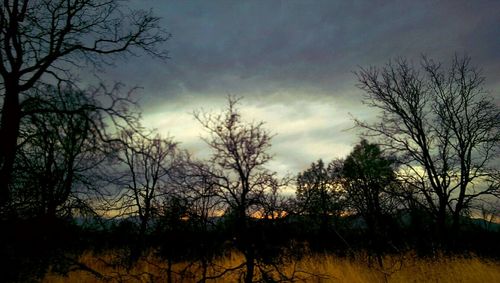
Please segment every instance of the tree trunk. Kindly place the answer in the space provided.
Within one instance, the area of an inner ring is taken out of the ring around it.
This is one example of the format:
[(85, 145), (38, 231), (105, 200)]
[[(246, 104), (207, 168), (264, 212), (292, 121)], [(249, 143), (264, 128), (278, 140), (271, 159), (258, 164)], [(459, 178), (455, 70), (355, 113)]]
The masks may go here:
[(9, 188), (12, 181), (12, 174), (17, 148), (17, 141), (19, 133), (21, 115), (19, 99), (20, 90), (7, 81), (5, 83), (5, 94), (0, 125), (0, 203), (0, 207), (6, 206), (10, 199), (10, 193)]
[(173, 277), (172, 273), (173, 275), (172, 268), (172, 260), (170, 256), (169, 257), (167, 260), (167, 283), (172, 283), (173, 281)]
[(140, 217), (141, 222), (139, 228), (138, 238), (136, 242), (133, 245), (131, 257), (131, 261), (135, 262), (136, 261), (141, 257), (145, 249), (145, 244), (146, 244), (145, 240), (147, 227), (148, 218), (146, 217)]
[(456, 248), (457, 242), (458, 241), (460, 241), (460, 221), (461, 221), (460, 217), (462, 209), (462, 205), (460, 203), (456, 205), (455, 210), (452, 215), (452, 221), (451, 225), (450, 232), (452, 235), (451, 239), (450, 244), (452, 248)]
[(460, 224), (460, 213), (459, 211), (455, 211), (453, 214), (453, 217), (451, 229), (452, 233), (454, 233), (454, 234), (459, 232)]
[(245, 254), (246, 262), (246, 272), (244, 280), (245, 283), (252, 283), (253, 281), (254, 272), (255, 264), (255, 257), (253, 249), (250, 247)]
[(205, 283), (208, 273), (208, 261), (204, 255), (201, 261), (202, 267), (202, 279), (198, 282), (202, 283)]
[(442, 201), (440, 201), (439, 210), (437, 215), (436, 224), (436, 231), (439, 243), (440, 246), (444, 246), (446, 244), (447, 238), (446, 214), (446, 205), (447, 204)]

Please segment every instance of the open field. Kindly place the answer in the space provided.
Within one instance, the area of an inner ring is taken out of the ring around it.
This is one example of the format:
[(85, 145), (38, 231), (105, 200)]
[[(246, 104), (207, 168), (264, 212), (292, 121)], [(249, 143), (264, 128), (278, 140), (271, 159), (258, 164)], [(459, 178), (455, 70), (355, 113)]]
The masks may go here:
[[(408, 254), (403, 256), (388, 256), (384, 258), (384, 267), (380, 268), (378, 264), (368, 265), (366, 258), (360, 255), (354, 259), (342, 258), (331, 255), (317, 255), (304, 257), (300, 260), (282, 264), (279, 268), (279, 272), (293, 280), (284, 282), (348, 282), (352, 283), (373, 282), (448, 282), (452, 283), (463, 282), (500, 282), (500, 262), (474, 256), (468, 257), (454, 256), (456, 257), (441, 256), (435, 259), (423, 259)], [(109, 254), (99, 256), (91, 253), (86, 253), (79, 259), (82, 263), (101, 274), (101, 278), (90, 272), (79, 270), (70, 272), (66, 277), (50, 272), (41, 282), (80, 282), (84, 283), (97, 282), (167, 282), (167, 264), (151, 256), (143, 258), (129, 270), (116, 264), (117, 257)], [(173, 282), (198, 282), (201, 278), (201, 268), (199, 264), (177, 263), (172, 266), (173, 274)], [(237, 254), (232, 254), (216, 261), (214, 267), (208, 269), (208, 276), (220, 275), (225, 269), (236, 267), (242, 264), (243, 258)], [(209, 280), (206, 282), (239, 282), (242, 275), (243, 269), (225, 273), (221, 278)], [(263, 266), (261, 270), (273, 275), (274, 278), (280, 278), (278, 273), (272, 266)], [(262, 279), (261, 272), (257, 271), (256, 280)]]

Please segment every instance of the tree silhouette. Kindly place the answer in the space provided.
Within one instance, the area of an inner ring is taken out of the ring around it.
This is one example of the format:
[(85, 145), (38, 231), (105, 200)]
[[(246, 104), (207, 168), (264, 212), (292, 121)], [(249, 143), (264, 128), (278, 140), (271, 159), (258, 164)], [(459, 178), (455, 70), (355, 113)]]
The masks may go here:
[(158, 134), (150, 138), (139, 132), (125, 130), (121, 134), (121, 142), (119, 143), (118, 156), (122, 164), (126, 166), (126, 172), (118, 182), (124, 186), (115, 202), (117, 206), (121, 211), (121, 216), (138, 216), (139, 220), (139, 228), (138, 232), (139, 240), (136, 246), (132, 251), (132, 259), (136, 259), (142, 251), (144, 241), (144, 237), (158, 209), (161, 194), (166, 193), (166, 188), (168, 181), (168, 175), (174, 163), (176, 144), (170, 140), (162, 139)]
[(420, 69), (402, 59), (388, 63), (385, 67), (362, 69), (357, 73), (360, 88), (365, 91), (364, 103), (371, 107), (381, 110), (380, 122), (368, 123), (357, 121), (358, 126), (368, 130), (367, 134), (378, 137), (378, 142), (395, 153), (403, 164), (401, 169), (407, 172), (402, 176), (414, 190), (414, 199), (434, 217), (438, 234), (443, 241), (448, 231), (448, 216), (451, 216), (451, 225), (454, 231), (458, 230), (462, 213), (469, 208), (473, 200), (483, 195), (498, 195), (498, 170), (493, 164), (498, 156), (500, 132), (500, 111), (483, 89), (484, 77), (470, 64), (470, 58), (455, 56), (450, 67), (446, 69), (439, 63), (424, 57)]
[(342, 183), (346, 193), (347, 202), (356, 213), (362, 216), (367, 226), (370, 241), (372, 242), (370, 248), (374, 249), (377, 254), (380, 266), (382, 266), (381, 258), (382, 242), (388, 236), (384, 235), (387, 228), (385, 221), (386, 217), (392, 212), (393, 206), (393, 198), (391, 192), (397, 184), (396, 176), (394, 172), (394, 161), (384, 156), (381, 151), (378, 145), (369, 143), (365, 140), (362, 140), (345, 159), (342, 169)]
[[(216, 258), (218, 249), (222, 246), (222, 240), (218, 236), (224, 231), (218, 231), (217, 224), (220, 216), (227, 207), (219, 195), (217, 183), (217, 179), (212, 173), (210, 166), (205, 162), (192, 158), (188, 152), (184, 152), (179, 154), (170, 176), (171, 183), (168, 189), (173, 190), (175, 202), (182, 202), (182, 215), (173, 213), (177, 218), (175, 222), (185, 222), (184, 226), (188, 226), (195, 239), (191, 239), (192, 243), (188, 243), (192, 248), (191, 259), (200, 261), (201, 269), (201, 274), (196, 274), (195, 277), (202, 277), (198, 282), (204, 282), (207, 280), (209, 269), (215, 267), (213, 260)], [(178, 244), (174, 240), (164, 244), (167, 253), (178, 248)], [(169, 225), (162, 225), (161, 229), (170, 228), (174, 231), (183, 226), (179, 224)], [(172, 199), (167, 198), (164, 202), (167, 208), (172, 206)], [(163, 217), (169, 220), (170, 216), (168, 214), (171, 210), (167, 209)], [(180, 217), (185, 219), (181, 221)]]
[(2, 107), (0, 127), (0, 206), (4, 206), (9, 199), (14, 160), (16, 156), (20, 125), (24, 112), (25, 93), (41, 83), (57, 80), (71, 82), (71, 68), (91, 65), (95, 67), (112, 62), (114, 54), (133, 54), (138, 51), (143, 51), (157, 57), (166, 58), (166, 54), (159, 48), (160, 44), (168, 39), (169, 35), (158, 26), (158, 19), (148, 12), (140, 11), (130, 11), (122, 5), (122, 1), (112, 0), (43, 0), (39, 1), (18, 0), (14, 1), (4, 1), (0, 8), (0, 77), (2, 81)]
[(209, 165), (201, 161), (193, 159), (188, 153), (180, 155), (170, 175), (171, 184), (170, 187), (180, 199), (182, 199), (188, 204), (186, 212), (191, 221), (203, 231), (209, 230), (214, 224), (212, 221), (213, 217), (221, 214), (224, 209), (223, 203), (219, 197), (216, 178), (212, 174)]
[(256, 207), (267, 189), (271, 188), (269, 182), (275, 174), (267, 170), (264, 166), (271, 158), (267, 151), (270, 147), (271, 134), (263, 128), (263, 123), (246, 123), (242, 121), (240, 113), (236, 107), (238, 100), (229, 96), (227, 109), (221, 114), (211, 114), (196, 112), (195, 117), (209, 133), (209, 137), (204, 139), (213, 152), (210, 160), (212, 176), (217, 180), (217, 185), (220, 196), (228, 206), (234, 218), (237, 248), (245, 255), (246, 272), (244, 282), (253, 282), (256, 257), (252, 236), (249, 227), (249, 218), (253, 212), (258, 211)]
[(298, 174), (297, 179), (296, 204), (298, 207), (298, 213), (306, 215), (319, 223), (321, 233), (326, 233), (329, 227), (331, 217), (340, 215), (343, 205), (342, 203), (343, 199), (342, 192), (339, 181), (337, 177), (332, 164), (326, 166), (321, 159), (316, 162), (313, 162), (309, 168), (303, 172)]
[(97, 123), (100, 118), (99, 112), (82, 106), (93, 102), (83, 100), (85, 97), (79, 92), (69, 89), (60, 91), (48, 87), (44, 92), (51, 92), (52, 100), (52, 105), (44, 107), (53, 107), (54, 111), (43, 112), (39, 111), (30, 114), (22, 118), (19, 151), (16, 159), (15, 168), (14, 186), (11, 204), (18, 215), (26, 217), (41, 216), (52, 218), (65, 215), (72, 215), (72, 209), (80, 208), (84, 211), (90, 209), (84, 200), (97, 184), (97, 179), (90, 176), (98, 173), (94, 168), (98, 167), (105, 159), (106, 155), (102, 147), (102, 142), (98, 137), (93, 123)]
[(275, 220), (286, 216), (289, 212), (291, 204), (290, 202), (290, 198), (285, 196), (283, 193), (283, 189), (289, 185), (290, 181), (286, 178), (279, 180), (272, 175), (268, 182), (269, 188), (265, 191), (259, 203), (262, 213), (262, 218), (266, 219)]

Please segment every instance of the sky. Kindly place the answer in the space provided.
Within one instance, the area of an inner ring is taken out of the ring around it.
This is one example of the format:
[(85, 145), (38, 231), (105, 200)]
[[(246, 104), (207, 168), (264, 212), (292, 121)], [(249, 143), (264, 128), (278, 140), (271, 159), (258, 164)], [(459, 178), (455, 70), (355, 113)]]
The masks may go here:
[(206, 134), (191, 113), (196, 110), (219, 112), (225, 107), (227, 95), (242, 97), (240, 108), (245, 121), (264, 121), (267, 129), (276, 134), (272, 141), (273, 160), (268, 166), (282, 175), (299, 173), (320, 157), (326, 161), (346, 156), (360, 139), (360, 131), (353, 129), (353, 117), (369, 121), (376, 119), (377, 112), (361, 104), (363, 93), (357, 86), (355, 72), (361, 67), (380, 66), (397, 57), (404, 57), (417, 64), (421, 54), (448, 63), (455, 54), (471, 56), (473, 64), (479, 67), (486, 78), (485, 87), (495, 97), (500, 97), (500, 1), (250, 1), (183, 1), (145, 0), (133, 2), (134, 6), (152, 10), (161, 20), (161, 25), (173, 36), (165, 45), (171, 58), (165, 62), (142, 56), (131, 58), (106, 69), (103, 78), (110, 81), (123, 81), (128, 87), (141, 86), (136, 95), (140, 100), (145, 127), (157, 129), (163, 136), (171, 136), (184, 147), (203, 159), (209, 152), (200, 137)]

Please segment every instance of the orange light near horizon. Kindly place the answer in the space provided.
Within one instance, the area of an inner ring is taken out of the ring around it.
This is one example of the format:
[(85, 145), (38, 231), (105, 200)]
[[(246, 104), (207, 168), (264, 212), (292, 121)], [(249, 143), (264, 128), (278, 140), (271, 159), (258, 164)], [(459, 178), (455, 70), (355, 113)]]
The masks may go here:
[(284, 211), (275, 211), (270, 214), (269, 213), (265, 213), (260, 210), (258, 211), (256, 211), (251, 214), (250, 215), (251, 218), (258, 219), (278, 219), (286, 217), (288, 214), (288, 212)]

